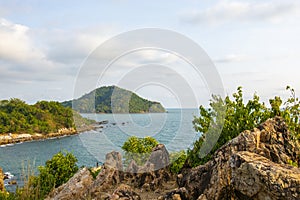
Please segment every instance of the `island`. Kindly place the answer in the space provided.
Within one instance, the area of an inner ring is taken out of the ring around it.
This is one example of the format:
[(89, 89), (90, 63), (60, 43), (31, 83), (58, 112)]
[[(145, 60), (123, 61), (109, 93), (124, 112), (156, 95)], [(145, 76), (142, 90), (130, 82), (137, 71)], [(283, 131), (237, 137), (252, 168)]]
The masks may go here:
[(73, 108), (75, 110), (81, 113), (161, 113), (166, 112), (165, 108), (158, 102), (156, 102), (145, 99), (130, 91), (116, 86), (103, 86), (92, 91), (88, 93), (77, 99), (67, 101), (60, 103), (65, 107)]

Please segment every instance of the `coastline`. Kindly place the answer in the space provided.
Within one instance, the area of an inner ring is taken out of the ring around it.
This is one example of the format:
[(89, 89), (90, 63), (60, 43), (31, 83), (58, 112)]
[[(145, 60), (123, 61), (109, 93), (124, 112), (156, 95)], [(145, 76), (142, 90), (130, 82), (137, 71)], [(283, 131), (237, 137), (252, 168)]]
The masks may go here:
[(96, 125), (98, 124), (92, 124), (92, 125), (81, 127), (76, 130), (73, 128), (63, 128), (58, 130), (58, 132), (44, 134), (40, 133), (35, 133), (31, 134), (27, 133), (0, 133), (0, 144), (2, 147), (7, 145), (14, 144), (31, 141), (35, 141), (63, 137), (67, 136), (76, 135), (86, 131), (94, 130), (99, 128), (100, 127)]

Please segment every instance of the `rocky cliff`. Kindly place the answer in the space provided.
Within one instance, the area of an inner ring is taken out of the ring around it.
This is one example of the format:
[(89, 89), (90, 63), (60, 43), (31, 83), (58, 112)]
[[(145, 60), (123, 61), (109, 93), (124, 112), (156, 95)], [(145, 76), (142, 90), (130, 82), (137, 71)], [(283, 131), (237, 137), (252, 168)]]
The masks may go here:
[(169, 162), (169, 155), (164, 145), (158, 145), (153, 151), (148, 161), (144, 166), (140, 167), (132, 161), (125, 170), (122, 164), (121, 154), (117, 152), (112, 152), (106, 155), (106, 161), (100, 174), (93, 180), (89, 171), (85, 168), (81, 169), (70, 181), (51, 192), (47, 199), (148, 199), (167, 199), (179, 200), (196, 199), (200, 200), (221, 199), (231, 199), (243, 200), (250, 199), (254, 200), (277, 199), (286, 199), (293, 200), (300, 199), (300, 169), (291, 165), (299, 163), (299, 154), (300, 156), (299, 144), (291, 139), (286, 125), (280, 117), (268, 120), (258, 127), (251, 131), (245, 131), (219, 149), (214, 155), (213, 159), (204, 165), (199, 166), (191, 169), (183, 169), (181, 174), (177, 175), (177, 186), (174, 182), (174, 177), (170, 173), (167, 166)]

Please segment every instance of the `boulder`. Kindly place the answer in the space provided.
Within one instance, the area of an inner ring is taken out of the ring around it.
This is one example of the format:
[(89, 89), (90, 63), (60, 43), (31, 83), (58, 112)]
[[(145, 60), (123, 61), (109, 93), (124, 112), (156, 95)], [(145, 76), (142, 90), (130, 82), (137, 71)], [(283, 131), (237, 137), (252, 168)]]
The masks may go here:
[(157, 146), (153, 148), (152, 152), (148, 160), (148, 162), (153, 164), (154, 166), (154, 170), (158, 170), (166, 167), (169, 166), (169, 154), (167, 150), (163, 144), (158, 144)]
[(122, 157), (121, 153), (114, 151), (111, 152), (107, 154), (106, 153), (106, 157), (105, 166), (108, 168), (113, 168), (117, 170), (123, 171)]

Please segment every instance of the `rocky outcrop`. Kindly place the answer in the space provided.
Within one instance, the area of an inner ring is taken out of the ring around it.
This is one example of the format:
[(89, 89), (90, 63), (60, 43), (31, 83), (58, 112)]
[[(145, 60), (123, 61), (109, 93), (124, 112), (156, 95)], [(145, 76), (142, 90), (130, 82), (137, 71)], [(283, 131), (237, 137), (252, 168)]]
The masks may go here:
[(111, 152), (106, 155), (106, 160), (95, 180), (92, 180), (92, 177), (89, 171), (85, 167), (78, 172), (65, 184), (57, 188), (51, 192), (47, 199), (85, 199), (89, 198), (94, 199), (126, 199), (139, 200), (141, 198), (136, 190), (140, 191), (157, 191), (163, 188), (162, 185), (173, 178), (168, 169), (169, 161), (169, 154), (164, 145), (160, 144), (153, 149), (152, 153), (144, 166), (138, 166), (133, 160), (125, 170), (122, 163), (122, 157), (120, 153), (115, 151)]
[(0, 192), (4, 192), (5, 191), (4, 182), (4, 175), (2, 170), (0, 167)]
[(89, 170), (87, 168), (83, 168), (78, 171), (68, 182), (55, 189), (50, 193), (46, 199), (49, 200), (61, 200), (80, 199), (84, 200), (89, 198), (89, 193), (87, 193), (87, 189), (89, 188), (93, 181), (92, 175), (91, 175)]
[(175, 191), (174, 194), (180, 194), (182, 199), (196, 199), (200, 200), (211, 199), (289, 199), (300, 199), (300, 169), (290, 165), (291, 162), (297, 163), (300, 155), (299, 146), (295, 141), (291, 140), (287, 127), (283, 120), (279, 117), (268, 120), (260, 126), (252, 131), (245, 131), (222, 147), (215, 153), (212, 160), (205, 164), (192, 169), (185, 169), (183, 174), (179, 175), (178, 182), (179, 186), (189, 194), (186, 197)]
[(173, 177), (168, 168), (169, 164), (169, 154), (167, 150), (163, 144), (159, 144), (153, 149), (151, 154), (145, 165), (141, 166), (142, 167), (137, 166), (133, 160), (128, 166), (124, 175), (126, 183), (129, 183), (135, 187), (143, 189), (147, 191), (153, 191), (159, 188), (163, 183), (168, 181), (172, 179)]

